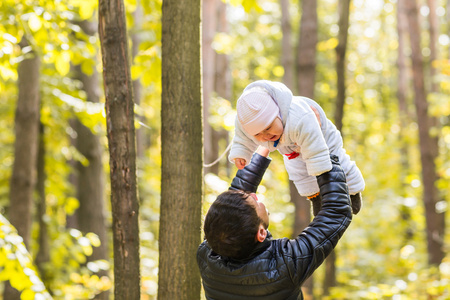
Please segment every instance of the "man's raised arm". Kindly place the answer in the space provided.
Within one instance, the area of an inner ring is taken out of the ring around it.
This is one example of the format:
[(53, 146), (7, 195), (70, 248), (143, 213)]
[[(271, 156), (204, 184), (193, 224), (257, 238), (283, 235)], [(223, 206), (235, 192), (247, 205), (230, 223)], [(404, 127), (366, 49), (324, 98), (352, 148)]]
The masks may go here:
[(256, 192), (265, 172), (269, 165), (271, 161), (271, 159), (267, 157), (269, 154), (269, 150), (265, 148), (260, 146), (255, 152), (252, 157), (250, 164), (243, 169), (237, 171), (236, 175), (232, 181), (231, 185), (229, 189), (238, 190), (242, 190), (248, 192)]

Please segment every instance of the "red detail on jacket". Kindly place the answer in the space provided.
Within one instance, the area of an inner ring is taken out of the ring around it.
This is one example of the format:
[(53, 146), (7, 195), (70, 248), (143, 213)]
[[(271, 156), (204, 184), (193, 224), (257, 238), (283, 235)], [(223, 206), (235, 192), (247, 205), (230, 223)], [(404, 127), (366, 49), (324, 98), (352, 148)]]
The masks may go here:
[(285, 154), (288, 158), (290, 160), (295, 158), (299, 156), (299, 153), (294, 151), (292, 153), (286, 154)]

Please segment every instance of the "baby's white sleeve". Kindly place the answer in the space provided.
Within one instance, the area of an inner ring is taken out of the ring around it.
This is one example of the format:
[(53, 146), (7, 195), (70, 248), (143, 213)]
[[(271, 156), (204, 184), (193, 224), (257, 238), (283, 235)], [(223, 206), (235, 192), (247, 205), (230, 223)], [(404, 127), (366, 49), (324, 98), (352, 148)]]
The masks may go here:
[(235, 135), (232, 141), (232, 144), (229, 156), (228, 157), (229, 161), (233, 163), (236, 158), (242, 158), (246, 160), (246, 166), (250, 163), (251, 158), (253, 154), (256, 150), (258, 146), (257, 144), (247, 137), (245, 135), (240, 128), (239, 129), (236, 123), (235, 131)]

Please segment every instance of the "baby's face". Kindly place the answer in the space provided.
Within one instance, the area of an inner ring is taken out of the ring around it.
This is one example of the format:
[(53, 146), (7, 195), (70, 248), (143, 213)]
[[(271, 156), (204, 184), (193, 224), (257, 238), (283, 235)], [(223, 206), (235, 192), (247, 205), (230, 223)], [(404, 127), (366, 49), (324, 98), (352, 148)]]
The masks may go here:
[(270, 141), (274, 141), (278, 140), (281, 136), (283, 132), (283, 126), (282, 122), (278, 116), (267, 128), (253, 136), (257, 139), (257, 140), (263, 142)]

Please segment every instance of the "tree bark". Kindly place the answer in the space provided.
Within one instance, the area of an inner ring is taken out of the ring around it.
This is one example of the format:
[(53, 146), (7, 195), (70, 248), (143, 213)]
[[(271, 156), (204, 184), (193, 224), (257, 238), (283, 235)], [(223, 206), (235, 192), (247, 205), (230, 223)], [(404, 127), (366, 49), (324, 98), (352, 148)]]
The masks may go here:
[[(131, 47), (133, 61), (139, 52), (139, 47), (142, 40), (141, 35), (143, 19), (143, 9), (140, 0), (136, 0), (136, 9), (133, 14), (133, 20), (134, 24), (133, 28), (133, 32), (131, 36), (132, 44), (132, 49)], [(136, 151), (138, 159), (143, 157), (147, 146), (146, 140), (146, 128), (141, 127), (136, 130)], [(135, 80), (134, 79), (133, 84), (134, 100), (137, 105), (140, 105), (142, 96), (142, 85), (139, 78)], [(138, 116), (137, 119), (145, 123), (145, 118), (141, 116)]]
[(284, 69), (283, 82), (286, 86), (292, 90), (294, 89), (294, 57), (292, 43), (291, 41), (292, 31), (289, 12), (289, 0), (280, 0), (280, 3), (282, 14), (281, 24), (283, 36), (282, 37), (282, 47), (281, 62)]
[(298, 93), (302, 96), (313, 98), (314, 94), (315, 77), (316, 69), (316, 52), (318, 23), (317, 16), (317, 0), (302, 0), (302, 14), (299, 33), (300, 32), (297, 55), (297, 73)]
[(350, 8), (350, 0), (339, 0), (339, 26), (338, 45), (336, 48), (336, 60), (337, 82), (337, 86), (338, 92), (336, 102), (336, 107), (335, 114), (334, 118), (335, 124), (338, 130), (342, 130), (342, 122), (344, 114), (344, 107), (346, 95), (346, 87), (345, 82), (346, 78), (345, 74), (346, 66), (346, 54), (348, 35), (349, 20)]
[[(24, 60), (18, 65), (18, 97), (15, 115), (15, 128), (14, 161), (10, 184), (10, 196), (9, 219), (11, 224), (17, 229), (18, 233), (23, 239), (26, 246), (29, 247), (31, 234), (32, 214), (33, 195), (36, 179), (36, 167), (38, 147), (39, 125), (39, 104), (40, 100), (39, 91), (40, 65), (40, 59), (33, 50), (26, 55)], [(13, 300), (20, 298), (20, 294), (8, 284), (5, 285), (4, 295), (4, 299)], [(21, 45), (22, 48), (29, 45), (26, 40), (22, 40)]]
[(115, 299), (140, 299), (140, 268), (139, 245), (139, 227), (138, 223), (139, 211), (139, 205), (137, 197), (136, 170), (136, 144), (135, 137), (133, 87), (131, 82), (128, 49), (128, 43), (124, 4), (122, 0), (116, 1), (99, 0), (99, 35), (101, 44), (103, 68), (108, 143), (110, 156), (110, 167), (112, 223), (114, 251), (114, 293)]
[[(77, 136), (74, 142), (76, 148), (90, 163), (86, 166), (80, 162), (76, 162), (77, 178), (76, 182), (77, 192), (77, 198), (79, 201), (79, 207), (76, 213), (78, 229), (85, 233), (92, 232), (98, 235), (101, 242), (100, 247), (94, 247), (92, 255), (87, 257), (87, 261), (105, 260), (109, 261), (109, 246), (105, 213), (105, 201), (104, 190), (105, 184), (102, 159), (103, 149), (98, 136), (97, 136), (77, 119), (72, 122)], [(83, 84), (83, 89), (86, 93), (88, 102), (98, 103), (101, 92), (99, 88), (100, 85), (98, 72), (94, 69), (93, 74), (89, 76), (82, 72), (80, 66), (74, 67), (75, 75)], [(90, 36), (96, 33), (92, 32), (88, 28), (94, 28), (91, 22), (84, 21), (80, 23), (81, 28)], [(93, 299), (104, 300), (109, 299), (109, 291), (104, 291)], [(100, 277), (109, 275), (107, 270), (101, 270), (96, 274)]]
[[(439, 25), (438, 18), (436, 12), (437, 7), (436, 0), (427, 0), (429, 9), (429, 13), (428, 17), (429, 21), (429, 34), (430, 42), (429, 40), (430, 55), (429, 59), (430, 63), (429, 67), (430, 73), (430, 92), (434, 93), (438, 92), (438, 86), (436, 77), (437, 73), (437, 70), (433, 63), (434, 61), (438, 59), (438, 44), (437, 44), (439, 32)], [(449, 9), (449, 7), (446, 8)]]
[(45, 151), (44, 126), (41, 122), (39, 133), (39, 142), (37, 160), (37, 177), (36, 188), (38, 196), (37, 211), (37, 215), (39, 226), (39, 232), (38, 243), (39, 247), (35, 261), (42, 280), (45, 283), (48, 277), (49, 269), (44, 266), (50, 261), (50, 246), (47, 222), (45, 220), (47, 213), (46, 214), (47, 207), (46, 202), (45, 183), (46, 179), (45, 166)]
[[(297, 73), (298, 93), (303, 96), (314, 99), (315, 76), (316, 70), (316, 50), (318, 30), (317, 9), (317, 2), (314, 0), (302, 0), (302, 10), (299, 34), (297, 57)], [(311, 212), (310, 203), (305, 197), (301, 197), (296, 189), (294, 184), (290, 182), (290, 190), (291, 200), (295, 205), (295, 213), (294, 232), (301, 232), (309, 223), (311, 219)], [(294, 79), (289, 77), (291, 58), (289, 40), (283, 40), (283, 56), (286, 56), (283, 61), (283, 66), (288, 72), (284, 74), (288, 81), (287, 84), (293, 84)], [(305, 299), (314, 299), (313, 291), (314, 280), (312, 276), (303, 284), (304, 295)], [(281, 10), (285, 10), (282, 24), (283, 30), (283, 34), (287, 34), (289, 39), (290, 24), (287, 7)], [(289, 3), (282, 3), (282, 6), (286, 6)]]
[(430, 136), (430, 131), (436, 124), (436, 119), (428, 115), (428, 109), (427, 94), (425, 89), (423, 59), (420, 44), (420, 30), (416, 0), (400, 0), (405, 1), (404, 3), (408, 19), (411, 49), (411, 56), (413, 72), (413, 81), (415, 97), (415, 102), (418, 126), (422, 169), (423, 191), (423, 198), (425, 209), (426, 228), (428, 253), (428, 261), (430, 265), (439, 265), (445, 254), (443, 250), (443, 241), (445, 230), (445, 213), (440, 213), (436, 211), (436, 205), (439, 200), (439, 195), (435, 184), (438, 178), (436, 171), (435, 160), (438, 155), (438, 136)]
[[(217, 95), (231, 102), (232, 82), (231, 73), (229, 65), (230, 65), (230, 59), (227, 54), (223, 54), (215, 53), (215, 79), (214, 90), (216, 91)], [(220, 0), (215, 0), (217, 3), (217, 32), (221, 32), (228, 33), (229, 31), (227, 17), (227, 8), (228, 4)], [(218, 132), (218, 139), (217, 146), (219, 146), (220, 140), (224, 140), (226, 146), (230, 143), (229, 139), (229, 134), (228, 130), (223, 129)], [(226, 170), (227, 175), (230, 176), (231, 172), (230, 164), (227, 159), (221, 161), (223, 166)], [(217, 170), (211, 169), (212, 172), (219, 171)], [(216, 165), (219, 169), (220, 164)], [(225, 147), (224, 149), (220, 151), (225, 151)]]
[[(295, 207), (294, 214), (294, 219), (292, 239), (296, 237), (308, 226), (311, 221), (311, 203), (306, 197), (300, 196), (293, 182), (289, 181), (290, 198)], [(310, 300), (314, 299), (313, 291), (314, 283), (314, 278), (315, 277), (311, 276), (303, 283), (302, 288), (303, 295), (305, 300)]]
[[(217, 0), (203, 0), (202, 13), (202, 62), (203, 66), (202, 70), (203, 90), (203, 110), (204, 120), (203, 124), (204, 140), (204, 152), (205, 162), (209, 164), (216, 160), (218, 156), (218, 145), (217, 132), (211, 126), (209, 123), (209, 111), (211, 99), (214, 90), (215, 72), (215, 64), (216, 54), (212, 46), (213, 39), (216, 32), (217, 22)], [(213, 165), (213, 166), (205, 168), (205, 173), (211, 172), (217, 174), (218, 174), (218, 164)]]
[(203, 162), (202, 161), (202, 105), (201, 84), (200, 13), (201, 9), (200, 0), (191, 1), (165, 0), (162, 7), (162, 76), (161, 143), (162, 170), (159, 245), (159, 276), (158, 299), (178, 300), (200, 299), (200, 276), (196, 260), (196, 253), (200, 240)]
[[(409, 149), (407, 141), (407, 137), (403, 130), (407, 127), (409, 118), (408, 99), (407, 95), (409, 78), (405, 52), (405, 46), (408, 30), (408, 23), (402, 1), (397, 2), (397, 21), (398, 43), (398, 57), (397, 61), (398, 75), (398, 85), (397, 94), (399, 110), (399, 121), (401, 130), (399, 131), (400, 149), (399, 148), (401, 163), (401, 173), (399, 174), (402, 193), (401, 196), (406, 197), (406, 185), (407, 187), (406, 177), (409, 173), (409, 168), (410, 168), (408, 160), (409, 156)], [(413, 233), (409, 225), (411, 221), (411, 209), (405, 205), (400, 206), (400, 213), (402, 220), (406, 226), (404, 234), (404, 245), (407, 245), (412, 237)]]

